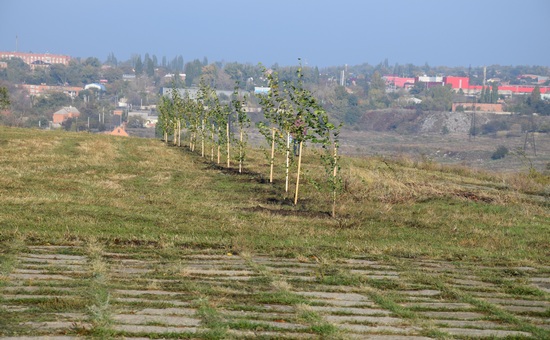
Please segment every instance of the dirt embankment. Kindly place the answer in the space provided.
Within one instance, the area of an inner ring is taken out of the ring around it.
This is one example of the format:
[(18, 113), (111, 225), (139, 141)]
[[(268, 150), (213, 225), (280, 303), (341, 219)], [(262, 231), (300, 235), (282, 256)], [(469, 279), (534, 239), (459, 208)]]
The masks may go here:
[(536, 129), (539, 130), (545, 126), (550, 128), (550, 117), (540, 116), (503, 115), (488, 113), (477, 112), (475, 116), (470, 112), (424, 112), (408, 109), (386, 109), (365, 112), (357, 125), (357, 130), (387, 132), (393, 132), (410, 134), (427, 133), (468, 133), (473, 126), (475, 126), (479, 134), (491, 129), (481, 130), (484, 125), (492, 123), (500, 127), (496, 130), (506, 130), (514, 132), (519, 132)]

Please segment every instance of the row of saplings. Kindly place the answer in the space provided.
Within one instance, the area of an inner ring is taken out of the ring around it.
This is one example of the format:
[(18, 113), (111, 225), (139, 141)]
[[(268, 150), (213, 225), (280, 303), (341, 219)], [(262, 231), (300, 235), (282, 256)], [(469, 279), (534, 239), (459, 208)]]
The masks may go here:
[[(294, 154), (291, 150), (291, 144), (297, 148), (297, 162), (294, 204), (298, 202), (303, 149), (307, 142), (321, 147), (319, 155), (326, 172), (325, 185), (316, 185), (325, 188), (331, 193), (332, 203), (332, 214), (334, 218), (337, 197), (342, 188), (342, 182), (338, 160), (338, 138), (341, 126), (330, 123), (326, 112), (309, 91), (304, 88), (302, 80), (303, 74), (300, 66), (297, 71), (297, 81), (293, 82), (286, 81), (280, 82), (277, 73), (263, 70), (268, 81), (269, 90), (266, 94), (258, 95), (265, 120), (257, 125), (271, 147), (268, 156), (270, 164), (270, 183), (273, 183), (273, 169), (276, 150), (284, 153), (286, 178), (285, 191), (289, 190), (289, 174)], [(171, 98), (162, 97), (158, 105), (159, 115), (158, 125), (163, 133), (164, 142), (168, 143), (168, 136), (173, 135), (172, 141), (174, 145), (181, 146), (182, 129), (186, 129), (189, 136), (188, 146), (193, 152), (200, 151), (202, 157), (206, 157), (209, 150), (211, 161), (216, 157), (218, 165), (223, 152), (227, 161), (227, 167), (231, 167), (231, 145), (236, 144), (238, 154), (239, 172), (242, 172), (247, 138), (247, 130), (250, 126), (250, 120), (244, 109), (246, 97), (240, 97), (236, 86), (230, 102), (222, 104), (214, 89), (201, 82), (196, 98), (190, 98), (187, 92), (181, 94), (174, 87)], [(230, 127), (236, 123), (238, 130), (238, 138)]]

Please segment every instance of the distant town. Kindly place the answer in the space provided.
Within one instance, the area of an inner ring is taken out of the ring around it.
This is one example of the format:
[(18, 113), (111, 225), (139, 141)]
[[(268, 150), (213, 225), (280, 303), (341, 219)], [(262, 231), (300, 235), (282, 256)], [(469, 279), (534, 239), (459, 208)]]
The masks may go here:
[[(0, 86), (9, 89), (10, 105), (1, 112), (0, 123), (8, 125), (29, 126), (52, 129), (59, 128), (107, 132), (117, 135), (127, 135), (125, 128), (155, 128), (158, 119), (156, 106), (160, 96), (169, 95), (174, 87), (193, 98), (199, 81), (206, 81), (214, 87), (222, 99), (231, 97), (232, 89), (237, 83), (242, 93), (261, 94), (269, 91), (259, 65), (219, 62), (209, 63), (206, 58), (183, 63), (181, 55), (170, 61), (146, 54), (143, 60), (140, 55), (121, 63), (111, 54), (104, 63), (95, 58), (80, 59), (68, 56), (44, 53), (0, 52)], [(323, 70), (305, 66), (306, 83), (326, 107), (332, 118), (354, 125), (367, 110), (399, 108), (432, 111), (472, 111), (508, 114), (512, 113), (550, 115), (550, 72), (548, 68), (523, 66), (494, 66), (471, 68), (432, 68), (428, 66), (391, 65), (386, 61), (375, 66), (365, 65), (324, 68)], [(273, 65), (267, 71), (278, 72), (283, 80), (292, 81), (296, 67), (280, 67)], [(261, 111), (254, 95), (248, 97), (246, 111), (253, 113)]]

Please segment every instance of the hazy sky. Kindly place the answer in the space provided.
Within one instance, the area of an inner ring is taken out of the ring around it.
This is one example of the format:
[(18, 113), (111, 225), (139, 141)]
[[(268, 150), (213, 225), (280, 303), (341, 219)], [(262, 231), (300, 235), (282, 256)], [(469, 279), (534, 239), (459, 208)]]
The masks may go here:
[(132, 0), (0, 0), (0, 51), (14, 51), (17, 43), (19, 52), (54, 53), (86, 58), (92, 56), (104, 61), (111, 51), (120, 60), (127, 60), (134, 54), (164, 56), (169, 60), (181, 53), (185, 62), (206, 57), (210, 62), (221, 61), (271, 65), (276, 62), (282, 65), (295, 65), (299, 57), (311, 66), (357, 65), (362, 63), (377, 64), (387, 58), (390, 65), (412, 63), (418, 65), (477, 66), (497, 64), (504, 65), (537, 65), (550, 66), (550, 0), (544, 0), (338, 0), (158, 0), (154, 1)]

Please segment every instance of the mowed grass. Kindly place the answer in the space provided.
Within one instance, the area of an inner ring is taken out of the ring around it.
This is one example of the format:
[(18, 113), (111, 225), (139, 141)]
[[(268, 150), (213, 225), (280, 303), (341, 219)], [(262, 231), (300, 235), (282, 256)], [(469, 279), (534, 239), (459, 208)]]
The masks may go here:
[(342, 167), (345, 187), (339, 198), (336, 218), (330, 218), (330, 192), (315, 190), (312, 181), (321, 182), (324, 172), (313, 149), (306, 150), (300, 202), (295, 208), (291, 203), (292, 193), (284, 194), (284, 170), (277, 165), (275, 184), (267, 183), (269, 169), (261, 149), (249, 150), (244, 174), (238, 174), (235, 161), (230, 170), (182, 147), (166, 146), (160, 140), (117, 137), (58, 131), (40, 131), (0, 127), (0, 238), (4, 241), (21, 238), (36, 244), (61, 244), (92, 237), (105, 244), (118, 244), (209, 248), (227, 252), (266, 253), (276, 255), (327, 258), (359, 256), (417, 257), (513, 264), (544, 264), (550, 256), (550, 180), (547, 175), (509, 174), (501, 175), (458, 167), (446, 167), (431, 163), (377, 158), (343, 158)]

